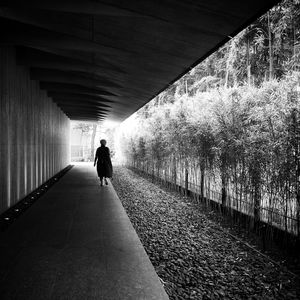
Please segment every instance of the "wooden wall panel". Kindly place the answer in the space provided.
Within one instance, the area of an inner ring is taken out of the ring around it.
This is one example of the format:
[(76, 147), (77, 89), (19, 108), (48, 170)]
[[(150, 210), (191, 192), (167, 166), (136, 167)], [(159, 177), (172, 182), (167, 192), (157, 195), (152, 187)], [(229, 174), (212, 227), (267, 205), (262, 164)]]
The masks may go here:
[(15, 51), (13, 47), (0, 47), (0, 213), (14, 204), (55, 174), (68, 165), (70, 160), (69, 153), (70, 120), (67, 117), (47, 95), (45, 91), (40, 89), (37, 81), (30, 80), (29, 71), (26, 67), (20, 66), (16, 64), (15, 55)]

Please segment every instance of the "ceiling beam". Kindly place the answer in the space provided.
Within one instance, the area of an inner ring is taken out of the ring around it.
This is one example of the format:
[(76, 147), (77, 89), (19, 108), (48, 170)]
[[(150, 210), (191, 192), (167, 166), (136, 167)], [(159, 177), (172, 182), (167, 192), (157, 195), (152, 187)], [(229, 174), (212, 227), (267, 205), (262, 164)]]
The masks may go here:
[(72, 93), (85, 95), (98, 96), (116, 96), (116, 94), (100, 89), (93, 88), (89, 88), (84, 86), (73, 84), (64, 83), (52, 82), (45, 82), (41, 81), (40, 84), (41, 89), (44, 89), (50, 92), (55, 92)]
[(84, 106), (92, 108), (103, 109), (101, 110), (109, 112), (111, 108), (106, 106), (101, 105), (101, 104), (85, 102), (81, 101), (75, 101), (63, 99), (57, 98), (52, 98), (54, 102), (64, 105), (71, 105), (81, 107), (79, 106)]
[(35, 45), (34, 47), (26, 46), (19, 46), (16, 48), (22, 48), (35, 50), (39, 50), (42, 52), (60, 56), (66, 59), (72, 59), (77, 61), (86, 63), (90, 65), (95, 65), (101, 68), (105, 69), (108, 75), (117, 73), (126, 74), (128, 73), (123, 69), (114, 61), (109, 58), (109, 59), (102, 55), (98, 55), (94, 52), (92, 53), (84, 51), (80, 51), (72, 49), (72, 50), (47, 47), (43, 46)]
[(47, 1), (48, 0), (41, 1), (37, 1), (31, 0), (24, 2), (16, 0), (1, 0), (0, 3), (1, 6), (14, 7), (12, 6), (19, 7), (49, 10), (63, 12), (67, 12), (81, 14), (95, 15), (104, 16), (127, 17), (141, 17), (141, 15), (137, 13), (124, 9), (112, 6), (112, 5), (94, 1), (86, 0), (84, 2), (79, 0), (65, 0), (61, 1), (57, 0)]
[[(99, 2), (85, 1), (84, 3), (77, 0), (73, 2), (69, 0), (57, 1), (42, 1), (38, 5), (37, 1), (33, 1), (29, 4), (27, 0), (22, 6), (21, 2), (17, 7), (16, 1), (1, 1), (5, 7), (21, 8), (23, 11), (29, 8), (32, 8), (42, 10), (49, 10), (70, 13), (75, 13), (86, 14), (96, 16), (103, 16), (102, 12), (109, 10), (113, 10), (116, 13), (121, 12), (128, 15), (123, 16), (139, 18), (144, 22), (155, 22), (160, 23), (162, 26), (170, 24), (195, 30), (196, 28), (208, 32), (207, 28), (200, 25), (217, 18), (221, 21), (224, 27), (230, 26), (233, 21), (240, 22), (241, 18), (240, 14), (233, 14), (228, 11), (225, 14), (222, 10), (218, 11), (213, 9), (209, 9), (204, 6), (201, 7), (203, 21), (199, 22), (198, 17), (198, 12), (189, 5), (186, 5), (173, 1), (172, 5), (161, 0), (159, 6), (153, 5), (153, 1), (143, 1), (142, 4), (137, 5), (135, 1), (122, 5), (122, 3), (117, 4), (102, 3), (105, 1)], [(214, 23), (217, 30), (222, 30), (217, 22)], [(210, 34), (214, 34), (217, 31), (210, 31)], [(109, 16), (118, 16), (117, 14)]]
[(75, 115), (83, 115), (83, 114), (87, 115), (96, 116), (100, 116), (104, 117), (108, 114), (101, 113), (103, 112), (98, 112), (93, 110), (85, 109), (80, 109), (80, 110), (72, 108), (73, 107), (65, 107), (58, 105), (63, 111), (67, 113), (71, 113)]
[(76, 79), (77, 78), (81, 78), (90, 80), (95, 81), (101, 84), (104, 84), (110, 87), (117, 87), (117, 88), (121, 87), (120, 85), (100, 75), (93, 74), (85, 72), (65, 71), (55, 69), (39, 68), (32, 67), (31, 69), (31, 73), (35, 76), (56, 76), (61, 77), (59, 76), (64, 76)]
[(54, 99), (54, 102), (62, 106), (69, 107), (75, 107), (80, 108), (80, 107), (84, 108), (85, 107), (91, 109), (98, 110), (96, 111), (101, 111), (105, 113), (107, 113), (111, 110), (102, 107), (102, 106), (97, 105), (88, 103), (76, 103), (69, 101), (62, 101), (59, 99)]
[(53, 82), (68, 83), (81, 85), (92, 88), (103, 87), (106, 89), (115, 88), (120, 88), (120, 85), (99, 76), (92, 76), (91, 74), (80, 72), (70, 72), (58, 70), (51, 69), (37, 68), (31, 68), (30, 73), (31, 79), (49, 82)]
[(48, 96), (54, 98), (67, 99), (72, 100), (93, 101), (96, 103), (98, 103), (108, 107), (111, 107), (108, 105), (103, 104), (105, 103), (111, 103), (115, 102), (104, 98), (100, 96), (90, 95), (75, 93), (57, 92), (48, 91)]
[[(0, 18), (0, 31), (2, 43), (15, 44), (39, 49), (56, 48), (67, 51), (80, 51), (88, 53), (93, 53), (98, 56), (94, 61), (95, 64), (99, 56), (108, 63), (114, 65), (123, 65), (124, 61), (127, 62), (138, 59), (141, 54), (144, 59), (155, 60), (157, 66), (161, 65), (165, 67), (172, 68), (175, 61), (178, 66), (184, 66), (186, 61), (184, 57), (188, 55), (187, 53), (183, 56), (181, 51), (178, 52), (177, 47), (173, 47), (171, 51), (163, 48), (164, 43), (156, 43), (150, 42), (156, 39), (154, 35), (150, 40), (146, 38), (128, 43), (128, 39), (122, 37), (127, 33), (120, 36), (107, 38), (108, 35), (104, 33), (104, 37), (100, 36), (93, 41), (90, 37), (91, 33), (87, 30), (82, 37), (78, 37), (75, 33), (71, 34), (63, 32), (59, 29), (43, 28), (38, 25), (27, 24), (17, 21), (10, 20), (9, 18)], [(174, 57), (171, 63), (167, 59), (169, 56)], [(1, 27), (10, 29), (1, 32)], [(204, 40), (208, 40), (210, 37), (206, 36)], [(189, 45), (190, 49), (196, 48)], [(157, 34), (161, 36), (163, 32)], [(153, 55), (153, 50), (157, 54)], [(115, 40), (119, 40), (118, 44)], [(199, 37), (204, 37), (199, 34)], [(183, 40), (178, 44), (183, 43)]]
[(100, 118), (104, 118), (106, 117), (102, 115), (98, 115), (94, 113), (92, 114), (88, 112), (80, 112), (80, 113), (69, 111), (65, 111), (66, 115), (75, 117), (75, 116), (78, 117), (84, 117), (82, 118), (89, 117), (97, 119)]
[(124, 49), (120, 49), (104, 45), (92, 41), (88, 39), (79, 38), (73, 35), (63, 33), (46, 29), (1, 17), (0, 20), (0, 24), (1, 44), (12, 44), (32, 47), (37, 46), (73, 50), (77, 50), (87, 52), (93, 52), (102, 54), (113, 59), (113, 56), (123, 54), (134, 54), (134, 52), (131, 53)]
[(76, 113), (81, 114), (87, 114), (87, 113), (92, 115), (93, 116), (98, 116), (96, 117), (100, 116), (104, 117), (108, 115), (104, 113), (103, 113), (100, 111), (94, 111), (83, 109), (77, 109), (79, 108), (73, 109), (72, 107), (68, 107), (62, 106), (59, 105), (60, 108), (65, 112), (72, 113), (72, 114)]
[[(107, 24), (101, 22), (100, 18), (82, 16), (83, 22), (79, 24), (72, 24), (72, 19), (69, 14), (64, 14), (60, 17), (65, 19), (57, 22), (53, 18), (53, 13), (41, 10), (33, 10), (21, 8), (5, 8), (0, 9), (0, 16), (23, 23), (68, 35), (87, 40), (93, 41), (100, 45), (112, 48), (121, 49), (130, 53), (136, 53), (136, 46), (138, 42), (139, 47), (143, 46), (143, 51), (147, 56), (147, 52), (155, 50), (160, 55), (168, 55), (177, 57), (179, 61), (182, 57), (182, 43), (191, 49), (197, 48), (195, 46), (205, 40), (207, 42), (215, 36), (224, 38), (224, 34), (217, 32), (208, 31), (206, 26), (202, 26), (201, 32), (198, 32), (199, 39), (189, 40), (185, 38), (185, 34), (178, 36), (174, 39), (174, 36), (162, 32), (169, 33), (174, 29), (175, 24), (167, 22), (154, 22), (150, 18), (147, 22), (154, 26), (153, 31), (141, 32), (139, 25), (134, 28), (129, 28), (122, 18), (117, 18), (113, 24), (117, 29), (108, 36), (105, 32), (111, 29), (106, 27), (111, 25), (111, 21)], [(128, 43), (127, 37), (128, 28), (134, 34), (138, 34), (140, 37), (139, 41), (134, 41)], [(170, 50), (167, 46), (170, 38), (179, 47), (174, 47)], [(186, 30), (185, 27), (179, 26), (178, 31)], [(101, 23), (103, 28), (99, 30), (98, 23)], [(186, 33), (188, 34), (190, 30), (196, 30), (193, 28), (189, 28)], [(154, 44), (153, 40), (158, 40)], [(143, 20), (144, 24), (147, 21)], [(115, 42), (117, 39), (118, 43)]]
[(79, 117), (84, 118), (88, 117), (96, 119), (103, 118), (101, 119), (105, 119), (105, 116), (95, 114), (85, 113), (87, 112), (82, 112), (79, 114), (72, 112), (67, 112), (69, 111), (65, 112), (66, 115), (71, 118), (74, 117)]
[(16, 51), (17, 59), (18, 64), (24, 65), (32, 67), (36, 67), (50, 69), (54, 69), (66, 71), (78, 71), (93, 74), (100, 76), (105, 76), (105, 78), (112, 76), (116, 78), (120, 78), (124, 72), (120, 71), (120, 69), (108, 64), (104, 64), (103, 66), (98, 65), (96, 60), (92, 63), (82, 61), (78, 59), (70, 58), (65, 56), (59, 55), (36, 49), (25, 47), (17, 47)]
[(105, 120), (105, 118), (101, 117), (96, 117), (84, 116), (86, 117), (72, 115), (68, 115), (66, 114), (68, 118), (72, 121), (86, 122), (90, 122), (97, 123)]
[(104, 120), (104, 118), (87, 118), (89, 117), (84, 118), (80, 117), (74, 117), (74, 116), (72, 117), (68, 116), (68, 118), (72, 121), (83, 122), (98, 123)]

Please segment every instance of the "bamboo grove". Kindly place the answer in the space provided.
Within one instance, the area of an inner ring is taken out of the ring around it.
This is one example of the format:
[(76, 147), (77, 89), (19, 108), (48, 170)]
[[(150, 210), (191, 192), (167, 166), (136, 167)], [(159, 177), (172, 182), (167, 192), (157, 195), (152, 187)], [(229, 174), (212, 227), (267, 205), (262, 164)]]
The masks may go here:
[(221, 208), (235, 210), (252, 217), (254, 224), (258, 221), (262, 221), (299, 237), (300, 201), (300, 69), (300, 1), (290, 0), (279, 4), (209, 57), (139, 111), (121, 126), (121, 145), (126, 159), (126, 163), (156, 177), (197, 194), (203, 199), (209, 199), (219, 203)]

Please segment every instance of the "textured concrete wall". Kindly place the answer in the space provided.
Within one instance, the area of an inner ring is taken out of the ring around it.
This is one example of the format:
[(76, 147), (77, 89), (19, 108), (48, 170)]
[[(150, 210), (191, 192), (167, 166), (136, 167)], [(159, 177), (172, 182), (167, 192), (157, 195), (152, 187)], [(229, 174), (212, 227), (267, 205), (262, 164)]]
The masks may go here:
[(69, 163), (69, 149), (70, 121), (49, 97), (47, 97), (46, 92), (40, 89), (38, 82), (30, 80), (28, 69), (22, 66), (16, 65), (15, 54), (14, 48), (10, 47), (0, 47), (0, 213), (8, 208), (26, 195), (63, 168)]

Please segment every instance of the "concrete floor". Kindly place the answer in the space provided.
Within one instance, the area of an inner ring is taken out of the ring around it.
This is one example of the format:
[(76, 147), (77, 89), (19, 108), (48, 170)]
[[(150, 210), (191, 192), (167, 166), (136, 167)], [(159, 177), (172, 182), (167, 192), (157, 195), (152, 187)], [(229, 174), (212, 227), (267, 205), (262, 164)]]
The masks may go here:
[(168, 299), (156, 273), (111, 184), (103, 187), (99, 186), (95, 170), (91, 164), (75, 165), (70, 171), (4, 232), (0, 233), (0, 299), (7, 299), (105, 299)]

